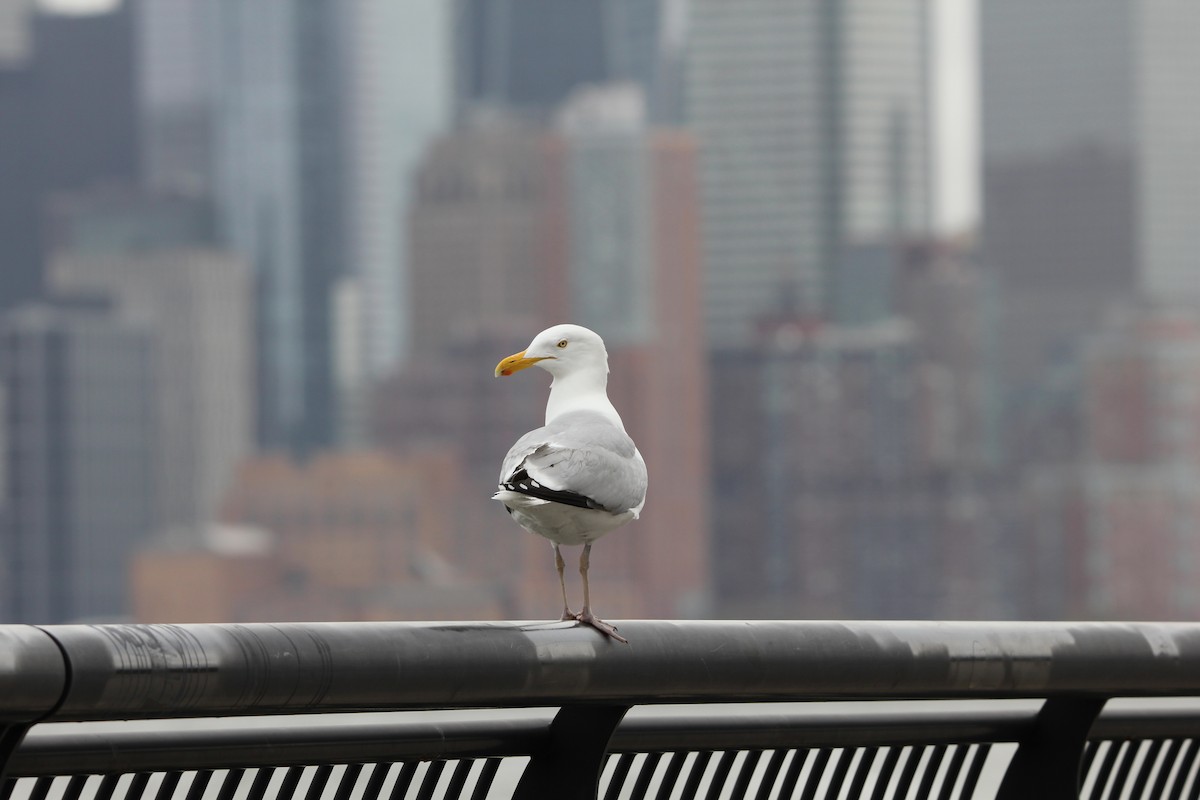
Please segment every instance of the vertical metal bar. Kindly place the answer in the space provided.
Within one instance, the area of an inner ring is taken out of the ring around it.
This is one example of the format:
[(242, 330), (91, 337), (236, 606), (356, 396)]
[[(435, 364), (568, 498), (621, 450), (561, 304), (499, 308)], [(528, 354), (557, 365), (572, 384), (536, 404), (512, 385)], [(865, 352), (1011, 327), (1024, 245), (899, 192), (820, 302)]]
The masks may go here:
[(232, 800), (246, 772), (246, 769), (234, 769), (228, 771), (224, 777), (220, 788), (218, 792), (216, 800)]
[(634, 759), (634, 754), (625, 753), (609, 757), (616, 762), (605, 793), (605, 800), (617, 800)]
[[(501, 758), (493, 757), (484, 760), (482, 768), (476, 782), (475, 787), (470, 800), (485, 800), (497, 773), (502, 760)], [(369, 800), (369, 798), (364, 798), (364, 800)]]
[(1052, 697), (1045, 701), (1038, 715), (1033, 732), (1018, 744), (1017, 750), (1009, 764), (995, 800), (1025, 800), (1044, 797), (1078, 797), (1080, 782), (1080, 767), (1087, 735), (1105, 703), (1105, 698), (1075, 697)]
[(150, 773), (146, 772), (138, 772), (133, 775), (130, 784), (125, 794), (125, 800), (142, 800), (150, 778)]
[(7, 766), (11, 757), (19, 747), (26, 734), (32, 726), (31, 724), (10, 723), (0, 728), (0, 780), (7, 776)]
[(1150, 798), (1160, 798), (1164, 797), (1168, 780), (1172, 769), (1177, 762), (1181, 741), (1177, 739), (1167, 741), (1166, 751), (1163, 756), (1160, 769), (1149, 794)]
[(102, 776), (94, 796), (100, 800), (107, 800), (113, 796), (117, 784), (121, 776), (119, 774), (109, 773)]
[(1120, 750), (1124, 743), (1120, 742), (1110, 741), (1106, 743), (1104, 756), (1097, 770), (1092, 786), (1092, 797), (1102, 797), (1119, 754)]
[(813, 751), (809, 750), (794, 750), (793, 757), (784, 776), (781, 786), (779, 797), (788, 798), (790, 799), (796, 787), (805, 762), (812, 755)]
[(462, 800), (462, 793), (471, 769), (475, 762), (475, 759), (465, 758), (458, 760), (453, 771), (444, 796), (448, 800)]
[(305, 767), (295, 766), (286, 769), (277, 796), (278, 800), (293, 800), (296, 796), (296, 790), (303, 775)]
[[(62, 800), (78, 800), (86, 783), (89, 776), (85, 775), (72, 775), (69, 779), (66, 786), (63, 791)], [(170, 800), (170, 794), (164, 794), (162, 789), (168, 786), (168, 778), (172, 775), (178, 776), (180, 773), (168, 773), (160, 787), (160, 791), (159, 796), (166, 800)], [(173, 793), (174, 784), (172, 782), (170, 791)], [(178, 779), (176, 776), (176, 783)]]
[(677, 783), (688, 754), (683, 752), (663, 753), (669, 759), (654, 800), (659, 800), (659, 798), (669, 799)]
[[(186, 800), (201, 800), (209, 782), (213, 774), (213, 770), (198, 770), (195, 774), (186, 796)], [(105, 791), (97, 790), (96, 797), (103, 800), (111, 795), (111, 786)], [(115, 778), (111, 775), (105, 775), (103, 781), (107, 782), (111, 778), (115, 785)]]
[(814, 800), (820, 782), (831, 756), (832, 752), (831, 748), (822, 748), (816, 751), (807, 783), (801, 796), (801, 800)]
[[(156, 795), (156, 800), (172, 800), (182, 775), (181, 771), (175, 770), (164, 774)], [(78, 791), (74, 794), (64, 794), (63, 800), (77, 800), (79, 796)], [(82, 778), (86, 776), (73, 776), (73, 780), (77, 777)], [(82, 781), (78, 789), (82, 790)]]
[(10, 800), (12, 794), (16, 786), (17, 779), (13, 778), (4, 778), (0, 777), (0, 800)]
[(891, 746), (887, 751), (871, 796), (871, 800), (884, 800), (889, 783), (897, 765), (903, 748), (896, 746)]
[(929, 748), (930, 756), (927, 760), (925, 766), (917, 792), (917, 797), (926, 798), (930, 796), (932, 785), (936, 777), (947, 749), (946, 745), (937, 745)]
[(1188, 775), (1196, 759), (1198, 750), (1196, 740), (1188, 739), (1184, 743), (1178, 758), (1179, 767), (1176, 771), (1176, 776), (1168, 800), (1178, 800), (1181, 796)]
[(1110, 795), (1119, 796), (1128, 779), (1131, 768), (1141, 747), (1141, 742), (1135, 741), (1125, 741), (1118, 763), (1117, 770), (1110, 785), (1114, 788)]
[[(319, 800), (324, 792), (333, 769), (333, 765), (329, 764), (322, 764), (317, 766), (312, 779), (305, 795), (306, 800)], [(223, 798), (218, 798), (218, 800), (223, 800)]]
[(861, 748), (861, 755), (858, 766), (854, 774), (847, 797), (852, 798), (858, 798), (862, 796), (863, 789), (872, 767), (879, 753), (879, 747)]
[(772, 751), (762, 777), (759, 788), (754, 800), (768, 800), (772, 789), (778, 777), (787, 753), (783, 748)]
[(428, 767), (417, 792), (417, 800), (432, 800), (438, 783), (446, 765), (446, 761), (440, 759), (429, 762)]
[(909, 746), (905, 748), (908, 756), (900, 775), (894, 797), (899, 798), (906, 798), (919, 765), (926, 749)]
[(691, 800), (697, 796), (698, 789), (708, 765), (714, 756), (713, 751), (701, 751), (696, 753), (688, 774), (681, 797)]
[(960, 744), (955, 746), (954, 752), (948, 765), (937, 800), (950, 800), (954, 786), (961, 771), (967, 755), (968, 747)]
[(613, 732), (630, 707), (629, 706), (565, 706), (561, 708), (550, 725), (548, 746), (533, 755), (514, 793), (513, 800), (540, 800), (551, 797), (567, 800), (594, 800), (601, 768)]
[(740, 799), (745, 798), (748, 791), (750, 781), (764, 755), (760, 749), (753, 751), (747, 751), (737, 775), (729, 797)]
[(265, 767), (259, 767), (256, 772), (247, 793), (247, 800), (263, 800), (264, 797), (275, 772), (275, 768)]
[(1100, 748), (1100, 742), (1090, 741), (1086, 741), (1081, 762), (1080, 771), (1081, 781), (1086, 780), (1090, 768)]
[(350, 800), (351, 795), (362, 773), (364, 766), (362, 763), (352, 763), (346, 765), (345, 769), (342, 774), (335, 792), (333, 800)]
[(856, 750), (851, 748), (841, 748), (832, 776), (825, 793), (827, 797), (838, 797), (850, 768), (857, 754)]
[(401, 763), (397, 775), (392, 791), (390, 795), (391, 800), (401, 800), (407, 792), (414, 778), (420, 762), (414, 761)]
[(1133, 786), (1128, 797), (1135, 798), (1142, 797), (1159, 756), (1163, 749), (1164, 741), (1160, 739), (1149, 740), (1142, 763), (1137, 773), (1134, 777)]
[(640, 770), (631, 792), (631, 800), (643, 800), (647, 797), (652, 780), (659, 767), (668, 756), (664, 751), (659, 753), (648, 754)]
[(972, 758), (959, 796), (961, 800), (970, 800), (974, 795), (975, 790), (993, 745), (986, 743), (976, 745), (972, 745)]
[(31, 791), (29, 796), (29, 800), (45, 800), (56, 776), (45, 776), (37, 778)]
[(736, 751), (725, 750), (720, 752), (711, 782), (705, 795), (706, 800), (717, 800), (721, 794), (730, 772), (733, 762), (737, 755)]
[(392, 764), (382, 763), (376, 763), (373, 766), (362, 796), (362, 800), (380, 800), (382, 791), (382, 787), (391, 768)]

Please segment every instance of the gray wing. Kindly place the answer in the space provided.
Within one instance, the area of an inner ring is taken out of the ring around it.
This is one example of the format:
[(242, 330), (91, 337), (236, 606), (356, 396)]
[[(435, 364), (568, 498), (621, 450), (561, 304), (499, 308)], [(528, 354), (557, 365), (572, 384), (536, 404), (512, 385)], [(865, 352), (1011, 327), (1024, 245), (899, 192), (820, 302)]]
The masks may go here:
[[(580, 411), (562, 415), (548, 425), (525, 434), (510, 450), (503, 462), (499, 484), (508, 483), (524, 469), (535, 486), (527, 491), (537, 497), (535, 489), (543, 487), (550, 490), (544, 498), (571, 504), (598, 507), (613, 513), (622, 513), (640, 506), (646, 495), (647, 477), (645, 464), (629, 436), (602, 416), (593, 412)], [(554, 493), (568, 493), (590, 503), (578, 502)]]

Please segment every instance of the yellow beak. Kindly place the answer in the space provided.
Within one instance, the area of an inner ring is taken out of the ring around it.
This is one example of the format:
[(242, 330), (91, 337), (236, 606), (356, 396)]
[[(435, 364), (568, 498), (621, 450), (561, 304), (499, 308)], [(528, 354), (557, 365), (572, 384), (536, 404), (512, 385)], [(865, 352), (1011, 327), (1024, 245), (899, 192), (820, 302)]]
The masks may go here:
[(526, 357), (525, 350), (505, 358), (498, 363), (495, 370), (495, 377), (508, 376), (516, 372), (532, 366), (540, 361), (544, 360), (548, 357)]

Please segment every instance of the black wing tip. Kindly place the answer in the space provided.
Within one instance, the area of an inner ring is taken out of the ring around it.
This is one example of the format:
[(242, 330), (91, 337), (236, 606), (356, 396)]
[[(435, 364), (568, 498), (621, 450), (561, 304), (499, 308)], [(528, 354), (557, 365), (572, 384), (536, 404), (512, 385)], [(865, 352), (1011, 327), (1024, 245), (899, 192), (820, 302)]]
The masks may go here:
[(512, 492), (529, 496), (548, 501), (585, 509), (604, 510), (603, 507), (590, 498), (578, 493), (551, 489), (531, 478), (525, 468), (521, 468), (511, 476), (509, 480), (500, 484), (501, 488)]

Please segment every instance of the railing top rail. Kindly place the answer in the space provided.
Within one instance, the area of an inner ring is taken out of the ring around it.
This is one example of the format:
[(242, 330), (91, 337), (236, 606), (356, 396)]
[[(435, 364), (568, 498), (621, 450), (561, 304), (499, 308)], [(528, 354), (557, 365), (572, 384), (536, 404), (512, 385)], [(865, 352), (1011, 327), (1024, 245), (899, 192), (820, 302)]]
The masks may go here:
[(421, 708), (501, 707), (598, 703), (638, 704), (833, 699), (1200, 695), (1200, 623), (762, 622), (628, 621), (619, 625), (631, 643), (626, 646), (569, 623), (321, 623), (301, 624), (0, 626), (0, 639), (12, 656), (0, 660), (0, 719), (75, 720), (292, 713)]

